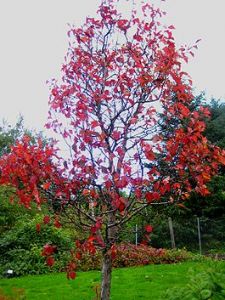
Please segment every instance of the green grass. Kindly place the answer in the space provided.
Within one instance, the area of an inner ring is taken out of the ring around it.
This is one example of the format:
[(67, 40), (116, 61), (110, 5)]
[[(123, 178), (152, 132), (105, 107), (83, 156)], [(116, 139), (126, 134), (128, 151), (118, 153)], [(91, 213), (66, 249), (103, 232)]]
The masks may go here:
[[(111, 299), (114, 300), (135, 300), (133, 299), (154, 300), (161, 299), (162, 293), (167, 289), (176, 286), (183, 286), (188, 280), (188, 269), (193, 268), (197, 270), (205, 268), (205, 262), (187, 262), (186, 263), (167, 265), (152, 265), (141, 267), (136, 267), (117, 269), (113, 270), (112, 287)], [(28, 276), (19, 278), (5, 279), (0, 280), (0, 287), (4, 292), (4, 294), (9, 294), (14, 289), (24, 289), (26, 297), (26, 299), (35, 300), (68, 300), (72, 299), (85, 300), (93, 300), (95, 297), (94, 288), (99, 287), (100, 279), (100, 271), (90, 271), (88, 272), (78, 272), (77, 278), (74, 280), (67, 280), (64, 273), (58, 274), (42, 275)]]

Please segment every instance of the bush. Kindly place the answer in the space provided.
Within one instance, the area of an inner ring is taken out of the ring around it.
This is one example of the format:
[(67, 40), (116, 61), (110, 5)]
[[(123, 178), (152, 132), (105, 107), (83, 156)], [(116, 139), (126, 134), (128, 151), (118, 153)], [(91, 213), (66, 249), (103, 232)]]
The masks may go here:
[[(2, 274), (8, 269), (12, 269), (16, 276), (31, 274), (41, 274), (53, 271), (62, 271), (69, 260), (68, 251), (73, 245), (70, 237), (66, 232), (61, 229), (57, 229), (53, 226), (47, 225), (39, 232), (36, 231), (36, 224), (42, 220), (42, 216), (37, 216), (36, 219), (23, 221), (16, 226), (11, 230), (2, 235), (0, 242), (0, 274)], [(45, 257), (41, 256), (41, 254), (43, 247), (47, 243), (57, 246), (57, 250), (54, 256), (56, 263), (50, 269), (45, 262)]]
[(100, 270), (101, 268), (101, 264), (102, 256), (100, 251), (98, 251), (94, 254), (96, 255), (93, 255), (87, 252), (82, 253), (82, 257), (80, 260), (76, 259), (76, 265), (78, 270), (86, 271), (93, 270)]
[(161, 299), (176, 300), (191, 300), (189, 299), (196, 300), (225, 300), (225, 266), (224, 262), (222, 263), (217, 263), (210, 261), (208, 265), (207, 269), (199, 272), (199, 269), (197, 274), (192, 269), (190, 272), (189, 279), (189, 283), (185, 287), (181, 288), (174, 288), (166, 291), (166, 292)]
[[(152, 264), (175, 263), (181, 262), (189, 259), (193, 256), (185, 250), (175, 250), (157, 249), (143, 245), (136, 246), (132, 244), (120, 244), (115, 247), (115, 251), (116, 255), (113, 261), (113, 267), (117, 268), (124, 267), (136, 266)], [(84, 271), (97, 269), (101, 269), (101, 254), (99, 251), (94, 255), (87, 253), (82, 253), (82, 257), (81, 260), (76, 260), (75, 262), (79, 270), (84, 270)]]
[[(61, 228), (58, 229), (51, 225), (43, 225), (42, 220), (44, 216), (40, 215), (32, 219), (24, 219), (11, 229), (3, 234), (0, 240), (0, 274), (4, 274), (7, 269), (13, 269), (15, 276), (31, 274), (42, 274), (52, 272), (64, 271), (71, 258), (69, 250), (75, 247), (71, 235)], [(113, 267), (126, 267), (150, 264), (171, 263), (179, 262), (187, 259), (191, 256), (186, 250), (173, 250), (157, 249), (143, 245), (136, 246), (132, 244), (125, 244), (123, 243), (116, 246), (116, 257), (113, 262)], [(97, 251), (95, 255), (90, 254), (86, 252), (82, 254), (82, 260), (74, 259), (77, 269), (85, 271), (89, 270), (100, 269), (101, 265), (101, 252)], [(44, 244), (55, 245), (57, 250), (54, 254), (54, 263), (52, 267), (45, 265), (46, 257), (41, 255)], [(38, 223), (42, 223), (41, 230), (37, 233), (36, 226)]]
[(171, 263), (175, 263), (183, 261), (191, 258), (193, 256), (185, 250), (176, 250), (158, 249), (150, 247), (143, 245), (138, 245), (138, 246), (131, 244), (121, 244), (116, 247), (116, 253), (117, 251), (116, 257), (113, 263), (115, 267), (133, 266), (153, 264)]

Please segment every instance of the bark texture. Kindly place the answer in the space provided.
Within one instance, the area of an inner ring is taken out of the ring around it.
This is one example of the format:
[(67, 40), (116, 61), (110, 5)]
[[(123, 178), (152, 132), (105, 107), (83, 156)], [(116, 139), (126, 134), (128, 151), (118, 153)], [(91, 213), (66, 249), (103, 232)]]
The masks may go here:
[(102, 275), (101, 290), (101, 300), (109, 300), (110, 298), (111, 279), (112, 267), (112, 258), (111, 253), (112, 252), (108, 251), (103, 255)]

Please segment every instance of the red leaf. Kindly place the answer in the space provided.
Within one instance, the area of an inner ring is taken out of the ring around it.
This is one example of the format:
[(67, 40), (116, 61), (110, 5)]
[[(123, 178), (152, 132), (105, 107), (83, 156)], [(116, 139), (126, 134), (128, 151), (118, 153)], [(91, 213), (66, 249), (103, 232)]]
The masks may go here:
[(50, 257), (47, 257), (46, 262), (48, 266), (52, 267), (54, 265), (55, 261), (53, 257), (52, 256), (48, 256)]
[(159, 193), (157, 192), (153, 192), (153, 196), (154, 200), (159, 200), (161, 198)]
[(142, 190), (140, 189), (136, 189), (135, 192), (135, 196), (138, 198), (136, 199), (141, 199), (142, 195)]
[(117, 131), (114, 131), (112, 134), (112, 138), (117, 141), (118, 140), (120, 139), (121, 135), (121, 133)]
[(147, 192), (145, 195), (145, 197), (147, 201), (147, 202), (151, 203), (153, 201), (153, 197), (151, 192)]
[(68, 266), (69, 270), (71, 270), (71, 271), (76, 269), (76, 264), (72, 261), (71, 261)]
[(67, 278), (70, 279), (74, 280), (76, 277), (76, 272), (74, 271), (71, 271), (67, 272)]
[(189, 116), (190, 115), (190, 111), (186, 106), (181, 103), (178, 103), (177, 106), (179, 109), (181, 113), (185, 118)]
[(45, 215), (47, 216), (44, 216), (43, 220), (44, 224), (49, 224), (51, 220), (49, 216)]
[(43, 248), (42, 252), (42, 256), (49, 256), (53, 254), (55, 252), (56, 248), (55, 246), (48, 244), (46, 244)]
[(44, 183), (42, 187), (44, 188), (42, 189), (48, 190), (50, 188), (51, 184), (50, 182), (45, 182), (47, 183)]
[(86, 189), (84, 189), (82, 193), (82, 195), (87, 196), (91, 195), (90, 194), (90, 190)]
[(38, 222), (38, 224), (36, 224), (36, 231), (39, 233), (41, 230), (41, 226)]
[(122, 19), (117, 21), (118, 28), (120, 28), (120, 29), (125, 31), (129, 28), (129, 24), (127, 20), (126, 19)]
[(125, 204), (122, 202), (121, 202), (118, 207), (118, 209), (120, 212), (124, 211), (125, 207)]
[(96, 223), (95, 227), (97, 228), (95, 229), (99, 229), (97, 230), (101, 229), (102, 225), (102, 221), (100, 220), (99, 219)]
[[(219, 155), (218, 158), (218, 162), (222, 164), (223, 165), (225, 165), (225, 155)], [(224, 154), (225, 154), (225, 153), (224, 152)]]
[(151, 225), (147, 225), (145, 226), (145, 230), (147, 233), (151, 233), (153, 231), (153, 227)]
[(152, 201), (159, 200), (160, 198), (160, 194), (156, 192), (147, 192), (145, 196), (146, 199), (148, 203), (151, 203)]
[(125, 153), (122, 147), (121, 148), (120, 146), (116, 148), (117, 153), (121, 156), (123, 156)]
[(134, 124), (137, 123), (138, 119), (136, 117), (132, 117), (130, 120), (130, 124)]
[(90, 230), (92, 234), (95, 234), (97, 230), (96, 226), (91, 226), (91, 229)]
[(147, 159), (151, 161), (153, 161), (155, 158), (155, 154), (151, 151), (146, 151), (145, 154)]
[(91, 126), (93, 129), (98, 126), (99, 126), (99, 122), (95, 120), (91, 122)]
[(143, 39), (141, 35), (137, 34), (136, 34), (132, 37), (139, 42), (143, 41)]
[(79, 240), (77, 240), (76, 239), (75, 244), (77, 248), (81, 248), (81, 244)]
[(125, 176), (121, 176), (123, 177), (119, 178), (119, 180), (115, 180), (115, 183), (118, 188), (125, 188), (128, 184), (128, 178)]
[(54, 222), (54, 226), (57, 228), (63, 227), (62, 226), (58, 219), (56, 218)]
[(78, 260), (79, 260), (83, 257), (82, 256), (80, 252), (77, 252), (76, 255), (75, 255)]
[(110, 189), (112, 186), (112, 182), (109, 180), (108, 179), (105, 183), (105, 185), (106, 189)]

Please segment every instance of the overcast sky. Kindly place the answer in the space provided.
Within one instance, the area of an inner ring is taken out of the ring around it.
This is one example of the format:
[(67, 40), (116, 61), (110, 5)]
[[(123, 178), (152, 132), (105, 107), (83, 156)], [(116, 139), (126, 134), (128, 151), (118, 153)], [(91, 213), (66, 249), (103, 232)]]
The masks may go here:
[[(67, 47), (67, 23), (80, 24), (87, 15), (93, 15), (101, 0), (0, 0), (1, 7), (0, 12), (0, 97), (0, 121), (4, 118), (11, 123), (15, 122), (19, 113), (24, 116), (26, 126), (43, 130), (47, 117), (48, 90), (45, 83), (47, 79), (60, 76), (60, 69)], [(200, 38), (202, 39), (195, 57), (186, 68), (192, 77), (194, 84), (198, 91), (206, 90), (208, 97), (225, 98), (225, 23), (224, 13), (225, 9), (225, 0), (168, 0), (161, 5), (167, 12), (167, 23), (173, 24), (176, 28), (174, 33), (178, 44), (190, 43), (191, 44)], [(125, 8), (127, 4), (126, 0), (122, 0)]]

